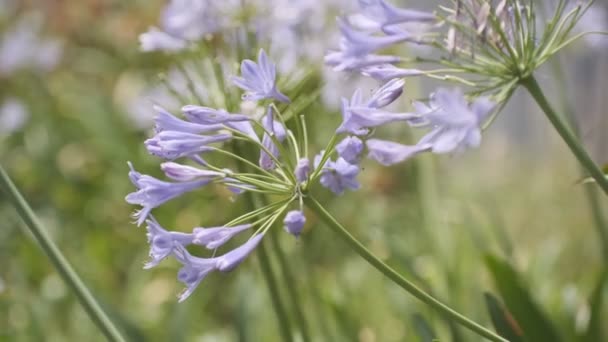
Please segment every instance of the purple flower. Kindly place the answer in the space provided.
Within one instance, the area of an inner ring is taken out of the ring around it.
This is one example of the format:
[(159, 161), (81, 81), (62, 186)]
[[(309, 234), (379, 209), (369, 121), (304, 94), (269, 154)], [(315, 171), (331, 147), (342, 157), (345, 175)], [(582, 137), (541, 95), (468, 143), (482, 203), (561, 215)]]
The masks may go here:
[(237, 225), (239, 226), (229, 227), (224, 226), (208, 228), (198, 227), (193, 229), (193, 239), (191, 243), (204, 246), (209, 249), (215, 249), (221, 246), (233, 237), (238, 234), (251, 227), (251, 224)]
[(383, 65), (379, 65), (362, 68), (361, 72), (363, 75), (368, 76), (380, 81), (387, 81), (392, 79), (401, 78), (412, 76), (419, 76), (424, 74), (424, 72), (420, 70), (416, 69), (405, 69), (396, 67), (390, 64), (385, 64)]
[(249, 239), (246, 243), (235, 249), (217, 258), (216, 265), (217, 269), (222, 272), (228, 272), (232, 270), (242, 262), (257, 246), (260, 242), (264, 235), (263, 233), (255, 236)]
[(147, 175), (143, 175), (133, 169), (132, 163), (129, 163), (130, 170), (129, 177), (138, 190), (127, 195), (125, 199), (128, 203), (142, 206), (142, 209), (136, 212), (134, 216), (137, 220), (137, 226), (141, 225), (152, 210), (162, 204), (187, 192), (195, 190), (209, 183), (212, 180), (206, 179), (187, 182), (173, 183), (161, 181), (153, 177)]
[(211, 272), (217, 269), (216, 265), (217, 261), (217, 258), (205, 258), (195, 257), (188, 253), (185, 248), (177, 246), (174, 253), (177, 260), (183, 264), (183, 266), (178, 272), (177, 277), (179, 281), (185, 284), (186, 288), (179, 296), (179, 302), (181, 302), (188, 298), (206, 276)]
[(302, 158), (298, 160), (295, 170), (295, 175), (298, 182), (301, 183), (305, 182), (308, 178), (310, 171), (310, 163), (308, 158)]
[(167, 33), (162, 31), (156, 27), (150, 27), (148, 31), (139, 35), (139, 39), (141, 51), (145, 52), (156, 51), (161, 51), (174, 52), (179, 51), (183, 49), (187, 46), (187, 41), (173, 36)]
[(180, 164), (172, 162), (166, 162), (161, 164), (161, 169), (165, 174), (168, 177), (174, 180), (182, 182), (191, 181), (197, 179), (211, 179), (223, 178), (227, 175), (221, 172), (209, 170), (205, 170), (190, 166)]
[(297, 237), (301, 234), (303, 228), (306, 221), (306, 217), (305, 217), (303, 212), (299, 210), (292, 210), (287, 213), (284, 219), (284, 229), (289, 233)]
[(149, 254), (151, 259), (144, 265), (144, 269), (148, 269), (158, 265), (161, 261), (172, 253), (177, 245), (185, 246), (192, 243), (193, 238), (193, 234), (190, 234), (178, 232), (170, 232), (164, 229), (153, 218), (147, 220), (147, 234), (148, 242), (150, 245), (150, 252)]
[(247, 121), (251, 119), (247, 116), (242, 114), (233, 114), (221, 109), (220, 110), (207, 107), (192, 105), (187, 105), (182, 107), (182, 111), (188, 120), (192, 122), (205, 125), (214, 124), (225, 124), (230, 122), (234, 122)]
[(401, 162), (419, 153), (430, 149), (432, 146), (428, 144), (418, 145), (405, 145), (394, 142), (376, 139), (371, 139), (366, 142), (368, 150), (368, 157), (378, 162), (383, 165), (388, 166)]
[(397, 43), (411, 40), (412, 36), (410, 33), (404, 31), (394, 35), (386, 36), (377, 36), (354, 30), (344, 19), (338, 19), (338, 25), (342, 35), (342, 38), (340, 44), (340, 49), (346, 56), (355, 57), (361, 57), (381, 49), (386, 48)]
[(336, 145), (336, 150), (339, 156), (351, 164), (357, 164), (364, 147), (362, 141), (358, 137), (354, 136), (346, 136), (341, 142)]
[(399, 121), (408, 121), (417, 118), (417, 114), (407, 113), (394, 113), (373, 108), (356, 107), (343, 110), (343, 123), (337, 128), (336, 133), (348, 133), (356, 135), (367, 134), (367, 128), (371, 128), (381, 126), (388, 123)]
[(464, 95), (459, 89), (449, 90), (440, 87), (433, 95), (429, 107), (418, 103), (417, 108), (423, 117), (433, 129), (422, 138), (417, 144), (423, 146), (430, 145), (433, 153), (449, 153), (454, 151), (459, 152), (470, 147), (478, 147), (481, 141), (481, 131), (480, 126), (485, 118), (491, 113), (496, 104), (492, 101), (485, 97), (478, 98), (473, 103), (469, 105), (464, 97)]
[[(321, 185), (329, 189), (336, 195), (341, 195), (346, 189), (357, 190), (360, 186), (356, 178), (359, 172), (359, 167), (349, 163), (341, 157), (335, 162), (328, 160), (322, 168), (320, 179)], [(323, 151), (315, 157), (315, 168), (321, 167), (319, 164), (325, 151)]]
[(183, 132), (177, 131), (162, 131), (144, 142), (150, 154), (169, 160), (173, 160), (178, 158), (185, 157), (200, 153), (206, 152), (213, 149), (208, 144), (219, 142), (223, 142), (231, 139), (232, 135), (228, 133), (224, 133), (215, 135), (207, 136)]
[(155, 119), (155, 128), (156, 132), (169, 131), (177, 131), (196, 134), (212, 131), (216, 131), (224, 127), (220, 124), (204, 124), (194, 123), (179, 119), (160, 106), (154, 106), (154, 108), (158, 113)]
[[(280, 122), (275, 122), (272, 107), (268, 106), (267, 113), (263, 120), (262, 124), (266, 132), (263, 134), (262, 145), (276, 158), (279, 154), (279, 150), (272, 138), (271, 135), (275, 137), (280, 143), (286, 138), (286, 130)], [(268, 170), (275, 168), (275, 163), (272, 157), (265, 151), (261, 149), (259, 161), (259, 164), (263, 169)]]
[(401, 79), (393, 79), (388, 82), (374, 92), (374, 93), (367, 103), (367, 107), (372, 108), (382, 108), (389, 105), (402, 95), (405, 81)]
[(375, 22), (380, 26), (392, 25), (396, 24), (412, 22), (422, 23), (427, 22), (432, 22), (438, 20), (434, 14), (426, 12), (399, 8), (392, 5), (383, 0), (358, 0), (363, 15), (369, 19)]
[(290, 103), (289, 98), (276, 89), (276, 71), (274, 63), (271, 62), (262, 48), (258, 55), (258, 64), (248, 59), (241, 62), (241, 71), (242, 77), (237, 77), (233, 76), (231, 79), (236, 86), (246, 91), (242, 99), (254, 101), (262, 99), (273, 98), (281, 102)]
[(401, 62), (402, 58), (398, 56), (369, 54), (364, 56), (350, 56), (346, 53), (342, 51), (331, 51), (323, 58), (326, 65), (333, 67), (333, 71), (351, 71), (373, 66), (397, 63)]

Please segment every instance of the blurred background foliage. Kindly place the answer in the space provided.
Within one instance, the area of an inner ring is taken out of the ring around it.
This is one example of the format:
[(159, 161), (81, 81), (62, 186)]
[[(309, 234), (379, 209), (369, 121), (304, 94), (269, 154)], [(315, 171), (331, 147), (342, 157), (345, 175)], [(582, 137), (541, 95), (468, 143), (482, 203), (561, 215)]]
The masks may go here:
[[(0, 159), (59, 246), (100, 301), (132, 341), (280, 341), (278, 327), (257, 260), (251, 258), (233, 273), (210, 276), (186, 303), (177, 304), (176, 296), (182, 287), (175, 278), (177, 264), (165, 263), (151, 271), (141, 270), (148, 251), (144, 230), (131, 224), (132, 207), (122, 200), (133, 189), (127, 177), (128, 159), (145, 172), (159, 176), (158, 160), (146, 154), (142, 142), (148, 135), (155, 93), (150, 91), (176, 62), (169, 54), (139, 52), (137, 36), (156, 22), (164, 1), (4, 1), (0, 28), (6, 33), (23, 17), (33, 15), (41, 22), (40, 35), (58, 41), (62, 54), (53, 69), (25, 68), (0, 76), (0, 103), (17, 98), (28, 114), (26, 120), (12, 129), (0, 129)], [(573, 157), (525, 93), (517, 94), (484, 136), (482, 147), (459, 156), (421, 156), (401, 166), (386, 168), (366, 161), (361, 175), (362, 189), (337, 198), (318, 190), (329, 210), (376, 254), (420, 286), (485, 326), (493, 326), (514, 341), (595, 341), (608, 340), (608, 307), (606, 279), (608, 256), (599, 231), (606, 228), (607, 199), (590, 184), (577, 184), (582, 175)], [(278, 233), (279, 241), (285, 251), (315, 341), (474, 341), (480, 338), (452, 324), (386, 280), (308, 213), (309, 221), (300, 240)], [(11, 206), (0, 196), (0, 341), (99, 341), (104, 340), (25, 229)], [(559, 109), (571, 109), (584, 141), (600, 165), (607, 163), (608, 45), (580, 43), (538, 74)], [(349, 95), (355, 84), (371, 90), (374, 86), (350, 76), (322, 69), (318, 61), (300, 94), (312, 94), (321, 86), (323, 94), (304, 110), (319, 150), (339, 122), (336, 105), (339, 94)], [(156, 213), (165, 226), (181, 228), (222, 223), (243, 211), (225, 192), (205, 192), (169, 203)], [(406, 85), (406, 98), (421, 97), (429, 85), (410, 79)], [(336, 33), (333, 18), (347, 9), (339, 9), (328, 15), (328, 37)], [(411, 133), (392, 126), (382, 134), (408, 137)], [(599, 204), (593, 212), (589, 199), (595, 196)], [(280, 287), (283, 299), (290, 295), (284, 285)], [(290, 314), (291, 323), (298, 331), (299, 322)], [(281, 272), (273, 255), (274, 271)], [(595, 4), (605, 15), (604, 3)]]

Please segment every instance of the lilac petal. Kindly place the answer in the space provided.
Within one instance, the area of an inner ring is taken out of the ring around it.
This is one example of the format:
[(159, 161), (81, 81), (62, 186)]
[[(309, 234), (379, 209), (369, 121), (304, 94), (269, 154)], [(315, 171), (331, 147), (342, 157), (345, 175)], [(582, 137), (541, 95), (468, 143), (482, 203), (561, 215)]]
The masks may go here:
[(363, 143), (360, 139), (355, 136), (349, 136), (345, 138), (335, 146), (338, 153), (338, 155), (348, 162), (354, 164), (358, 163), (359, 159), (364, 147)]
[(255, 236), (249, 239), (246, 243), (235, 249), (217, 258), (216, 265), (217, 269), (222, 272), (228, 272), (232, 270), (240, 264), (257, 246), (260, 242), (264, 236), (263, 232), (262, 234), (255, 235)]
[(169, 131), (179, 131), (189, 133), (200, 133), (212, 131), (216, 131), (222, 128), (222, 125), (216, 124), (215, 125), (201, 124), (194, 123), (179, 119), (160, 106), (154, 106), (154, 108), (158, 113), (155, 119), (155, 124), (156, 132)]
[(363, 75), (368, 76), (380, 81), (386, 81), (397, 78), (401, 78), (413, 76), (417, 76), (424, 75), (423, 71), (416, 69), (404, 69), (396, 67), (390, 64), (380, 65), (367, 67), (362, 69), (361, 72)]
[(247, 229), (252, 228), (251, 224), (245, 224), (232, 227), (224, 227), (226, 226), (208, 228), (198, 227), (193, 229), (193, 239), (191, 243), (204, 246), (209, 249), (215, 249), (221, 246), (233, 237)]
[(310, 163), (308, 158), (302, 158), (298, 160), (298, 161), (294, 172), (296, 177), (296, 180), (300, 183), (306, 182), (310, 173)]
[(299, 210), (292, 210), (287, 213), (284, 219), (284, 230), (289, 233), (297, 237), (301, 234), (306, 221), (306, 217), (305, 217), (303, 212)]
[(368, 157), (383, 165), (388, 166), (402, 162), (419, 153), (429, 149), (431, 145), (405, 145), (394, 142), (376, 139), (371, 139), (366, 142), (368, 150)]
[(197, 179), (214, 179), (226, 177), (225, 173), (209, 170), (205, 170), (190, 166), (180, 164), (172, 162), (166, 162), (161, 164), (161, 169), (167, 177), (177, 181), (191, 181)]
[(374, 93), (370, 99), (367, 103), (367, 107), (374, 108), (382, 108), (390, 104), (400, 97), (403, 92), (405, 81), (401, 79), (393, 79), (385, 84), (377, 90)]
[(242, 114), (235, 114), (229, 113), (223, 110), (218, 110), (211, 108), (199, 106), (191, 105), (187, 105), (181, 108), (185, 116), (191, 121), (195, 123), (204, 124), (217, 124), (231, 122), (246, 121), (251, 119), (247, 116)]
[(161, 261), (172, 253), (176, 245), (185, 246), (192, 243), (193, 236), (190, 234), (178, 232), (169, 232), (163, 228), (153, 218), (146, 221), (147, 225), (147, 238), (150, 245), (150, 252), (149, 254), (151, 259), (144, 265), (144, 269), (148, 269), (158, 265)]
[(177, 246), (175, 250), (175, 256), (178, 261), (184, 265), (178, 272), (177, 279), (186, 285), (186, 289), (179, 295), (179, 302), (181, 302), (188, 298), (209, 273), (217, 269), (216, 264), (217, 262), (217, 258), (201, 258), (192, 256), (184, 247)]

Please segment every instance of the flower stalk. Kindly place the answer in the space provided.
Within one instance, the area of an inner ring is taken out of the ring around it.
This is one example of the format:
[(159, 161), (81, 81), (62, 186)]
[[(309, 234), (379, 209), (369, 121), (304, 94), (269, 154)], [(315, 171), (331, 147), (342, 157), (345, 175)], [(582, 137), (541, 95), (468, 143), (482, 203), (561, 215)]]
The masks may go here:
[(552, 108), (535, 78), (532, 75), (519, 81), (528, 91), (537, 103), (556, 130), (578, 160), (605, 193), (608, 195), (608, 180), (602, 171), (591, 158), (568, 125)]
[(31, 208), (12, 181), (2, 166), (0, 166), (0, 186), (4, 191), (7, 198), (15, 208), (20, 216), (63, 280), (75, 295), (82, 306), (90, 318), (109, 341), (118, 342), (122, 342), (126, 341), (92, 294), (54, 242), (39, 222)]
[(320, 219), (336, 233), (356, 252), (375, 268), (399, 286), (411, 294), (415, 297), (444, 315), (481, 336), (485, 337), (489, 340), (499, 342), (507, 342), (509, 341), (469, 319), (427, 293), (406, 279), (372, 253), (343, 227), (317, 200), (310, 196), (304, 198), (305, 204), (318, 215)]

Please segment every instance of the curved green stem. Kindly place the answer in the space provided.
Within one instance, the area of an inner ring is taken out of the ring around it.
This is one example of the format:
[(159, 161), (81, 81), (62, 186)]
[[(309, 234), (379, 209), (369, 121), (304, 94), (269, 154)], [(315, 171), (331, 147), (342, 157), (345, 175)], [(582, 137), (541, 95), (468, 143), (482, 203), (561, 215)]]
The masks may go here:
[(608, 194), (608, 180), (600, 168), (595, 163), (583, 147), (579, 142), (575, 134), (569, 128), (566, 122), (553, 110), (533, 75), (519, 81), (528, 91), (543, 111), (549, 120), (578, 160), (597, 183), (601, 187), (605, 194)]
[(91, 319), (102, 332), (109, 341), (121, 342), (125, 341), (121, 334), (97, 302), (95, 298), (83, 282), (67, 260), (38, 221), (33, 211), (11, 180), (1, 165), (0, 168), (0, 186), (4, 191), (8, 199), (13, 205), (32, 234), (64, 281), (76, 296), (79, 301)]
[(505, 342), (509, 341), (469, 319), (428, 294), (403, 277), (373, 254), (344, 228), (322, 205), (313, 198), (309, 196), (304, 199), (307, 206), (319, 216), (323, 221), (361, 256), (379, 271), (409, 293), (447, 317), (476, 333), (492, 341)]

